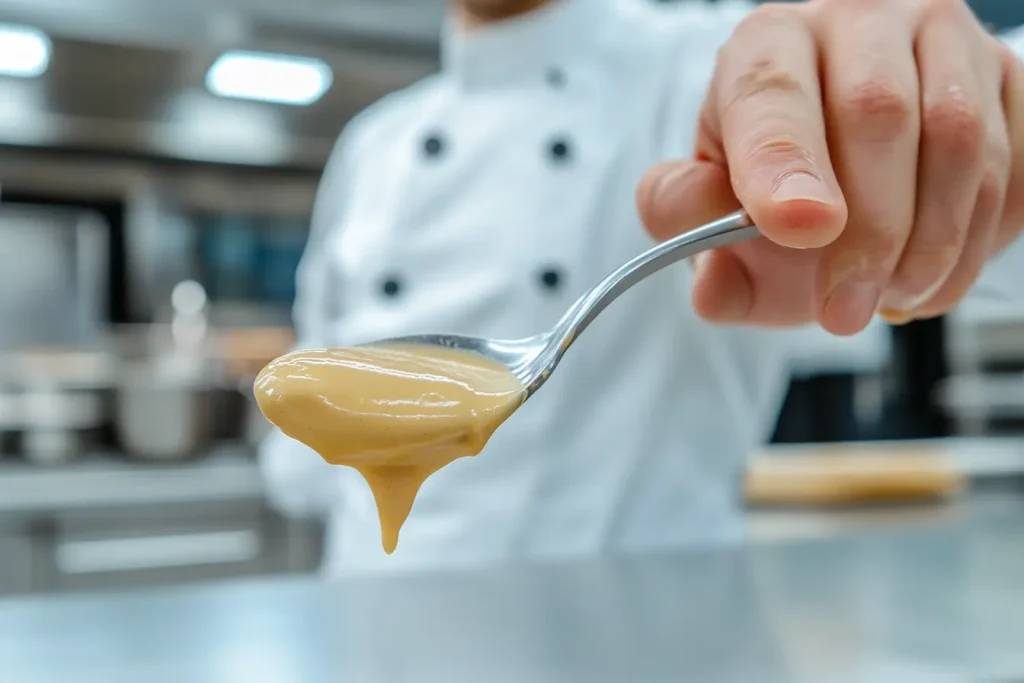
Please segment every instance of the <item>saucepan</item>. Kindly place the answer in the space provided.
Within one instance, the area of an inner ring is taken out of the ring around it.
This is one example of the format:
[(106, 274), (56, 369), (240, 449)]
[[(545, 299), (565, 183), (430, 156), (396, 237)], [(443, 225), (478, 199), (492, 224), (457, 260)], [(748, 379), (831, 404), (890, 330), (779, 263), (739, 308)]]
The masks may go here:
[(142, 326), (121, 335), (121, 364), (117, 381), (116, 422), (120, 443), (130, 457), (159, 461), (180, 460), (198, 457), (209, 451), (215, 440), (243, 442), (251, 446), (258, 444), (270, 427), (252, 399), (252, 380), (265, 364), (291, 347), (292, 336), (288, 328), (250, 328), (209, 331), (201, 345), (184, 350), (160, 340), (172, 334), (165, 326)]

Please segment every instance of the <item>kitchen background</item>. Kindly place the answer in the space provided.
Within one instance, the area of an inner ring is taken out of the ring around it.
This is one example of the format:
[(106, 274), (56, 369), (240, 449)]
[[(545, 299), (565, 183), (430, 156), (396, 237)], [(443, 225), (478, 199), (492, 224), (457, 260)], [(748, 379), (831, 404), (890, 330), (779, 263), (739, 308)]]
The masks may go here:
[[(341, 125), (369, 102), (436, 69), (444, 0), (202, 0), (0, 0), (0, 233), (0, 595), (154, 585), (227, 576), (310, 571), (319, 562), (320, 525), (283, 520), (267, 507), (252, 449), (268, 427), (253, 406), (249, 391), (254, 370), (290, 343), (289, 310), (318, 175)], [(1020, 433), (1024, 414), (1024, 312), (973, 306), (944, 319), (893, 330), (879, 324), (851, 342), (811, 338), (774, 441), (781, 443)], [(262, 90), (217, 96), (232, 88), (210, 70), (222, 55), (238, 49), (301, 57), (309, 79), (262, 79)], [(1024, 24), (1024, 5), (1000, 0), (976, 1), (977, 11), (996, 28)]]

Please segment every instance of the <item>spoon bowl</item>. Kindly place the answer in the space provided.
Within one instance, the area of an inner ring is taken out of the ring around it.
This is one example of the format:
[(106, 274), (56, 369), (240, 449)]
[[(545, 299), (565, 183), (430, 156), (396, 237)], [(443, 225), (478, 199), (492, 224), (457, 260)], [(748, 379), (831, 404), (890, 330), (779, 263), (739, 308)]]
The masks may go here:
[(760, 234), (745, 211), (740, 211), (661, 243), (631, 260), (611, 273), (577, 300), (550, 331), (523, 339), (511, 340), (490, 339), (479, 337), (439, 334), (413, 335), (375, 341), (363, 346), (422, 345), (454, 349), (484, 356), (507, 368), (525, 387), (524, 402), (544, 384), (555, 370), (567, 350), (598, 315), (613, 301), (642, 280), (672, 264), (705, 251), (754, 238)]

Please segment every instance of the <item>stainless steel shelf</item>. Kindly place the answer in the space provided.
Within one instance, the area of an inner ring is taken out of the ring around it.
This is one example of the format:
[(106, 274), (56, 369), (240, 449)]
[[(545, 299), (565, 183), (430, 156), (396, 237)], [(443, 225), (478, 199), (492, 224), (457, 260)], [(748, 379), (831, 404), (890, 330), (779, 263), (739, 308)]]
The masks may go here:
[(97, 454), (77, 464), (48, 468), (19, 464), (0, 464), (0, 516), (82, 509), (205, 503), (210, 502), (254, 502), (264, 500), (264, 489), (257, 465), (247, 449), (239, 447), (224, 447), (199, 460), (165, 464), (131, 463)]

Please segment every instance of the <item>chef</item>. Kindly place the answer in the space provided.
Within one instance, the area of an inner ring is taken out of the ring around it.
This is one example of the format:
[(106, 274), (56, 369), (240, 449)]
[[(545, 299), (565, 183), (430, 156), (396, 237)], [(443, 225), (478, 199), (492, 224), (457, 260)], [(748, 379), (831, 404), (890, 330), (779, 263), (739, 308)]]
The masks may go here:
[(502, 338), (526, 337), (549, 328), (578, 296), (611, 270), (659, 240), (744, 206), (767, 237), (659, 273), (616, 302), (576, 344), (553, 379), (499, 430), (481, 456), (456, 462), (424, 484), (394, 556), (383, 554), (373, 497), (357, 473), (325, 464), (314, 452), (276, 432), (262, 446), (261, 461), (272, 499), (288, 515), (319, 514), (330, 518), (324, 569), (330, 573), (432, 569), (736, 541), (742, 535), (739, 488), (745, 458), (770, 435), (788, 379), (787, 350), (794, 326), (815, 325), (844, 336), (862, 330), (879, 310), (895, 321), (941, 314), (966, 294), (990, 255), (1014, 241), (1024, 218), (1023, 68), (1002, 43), (989, 36), (961, 0), (828, 0), (755, 8), (741, 2), (649, 4), (641, 0), (460, 0), (453, 3), (440, 73), (380, 101), (347, 125), (326, 168), (298, 281), (295, 321), (299, 347), (337, 347), (413, 333), (436, 331)]

